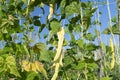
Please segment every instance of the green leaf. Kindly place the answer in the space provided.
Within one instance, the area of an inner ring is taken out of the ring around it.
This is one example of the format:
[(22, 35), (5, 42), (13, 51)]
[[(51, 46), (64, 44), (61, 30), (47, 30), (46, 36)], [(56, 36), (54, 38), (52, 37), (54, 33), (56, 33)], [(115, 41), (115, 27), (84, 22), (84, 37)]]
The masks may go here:
[(23, 45), (23, 47), (25, 51), (25, 53), (29, 56), (30, 56), (29, 53), (28, 49), (27, 49), (26, 45)]
[(70, 16), (76, 13), (77, 14), (79, 14), (80, 10), (80, 4), (76, 3), (78, 2), (73, 1), (72, 3), (65, 8), (66, 14), (68, 16)]
[(74, 34), (70, 33), (71, 41), (74, 42), (75, 42), (75, 38)]
[(60, 30), (61, 24), (60, 26), (60, 22), (56, 21), (52, 21), (50, 24), (51, 29), (52, 33), (56, 33)]
[(62, 0), (60, 4), (60, 5), (63, 9), (66, 5), (66, 0)]
[(26, 80), (34, 80), (36, 76), (39, 78), (38, 74), (34, 72), (29, 72), (27, 76)]
[(40, 16), (35, 16), (34, 15), (33, 20), (36, 20), (40, 18)]
[(74, 68), (76, 69), (83, 70), (85, 68), (86, 64), (84, 61), (80, 61), (76, 67)]
[(76, 42), (80, 48), (83, 48), (84, 46), (84, 40), (82, 38), (81, 40), (77, 40), (77, 42)]
[(35, 26), (41, 26), (41, 24), (40, 20), (35, 20), (34, 23)]
[(97, 36), (95, 36), (91, 33), (86, 33), (88, 34), (84, 34), (85, 39), (90, 41), (94, 41), (96, 37)]
[(50, 55), (47, 51), (46, 49), (46, 45), (45, 44), (40, 42), (40, 43), (35, 44), (35, 46), (33, 48), (35, 53), (40, 53), (39, 59), (45, 61), (49, 62), (50, 60)]
[(97, 8), (93, 8), (90, 12), (92, 15), (97, 9)]
[(87, 44), (85, 47), (86, 50), (89, 51), (93, 51), (99, 48), (99, 46), (97, 46), (94, 44)]
[(63, 61), (66, 66), (73, 63), (72, 58), (70, 56), (66, 56), (63, 60)]
[(112, 22), (116, 23), (117, 19), (116, 15), (115, 17), (112, 18)]
[(36, 43), (35, 46), (42, 52), (46, 51), (46, 45), (44, 43), (40, 42), (38, 43)]
[(100, 80), (111, 80), (111, 78), (109, 77), (104, 77)]
[(7, 56), (6, 61), (7, 66), (10, 70), (10, 74), (12, 74), (16, 76), (20, 77), (20, 75), (17, 69), (15, 58), (12, 56)]
[(102, 33), (103, 34), (111, 34), (111, 30), (113, 34), (120, 35), (120, 30), (118, 30), (118, 24), (117, 23), (115, 24), (110, 28), (106, 28)]
[(0, 56), (0, 73), (3, 72), (4, 72), (4, 62), (5, 62), (3, 57)]
[(49, 62), (51, 61), (50, 56), (50, 54), (46, 51), (44, 51), (40, 53), (40, 55), (39, 59), (44, 61)]
[(94, 62), (92, 63), (87, 63), (88, 68), (91, 69), (95, 69), (99, 68), (97, 64)]
[(70, 19), (70, 23), (73, 24), (74, 24), (80, 20), (80, 15), (78, 15)]
[(88, 7), (87, 6), (87, 4), (83, 2), (81, 2), (81, 6), (84, 8)]

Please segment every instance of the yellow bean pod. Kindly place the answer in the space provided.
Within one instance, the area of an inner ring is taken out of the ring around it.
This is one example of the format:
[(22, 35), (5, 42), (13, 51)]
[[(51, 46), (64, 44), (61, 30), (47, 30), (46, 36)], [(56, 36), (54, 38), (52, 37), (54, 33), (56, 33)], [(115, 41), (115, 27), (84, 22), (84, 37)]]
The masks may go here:
[(114, 67), (115, 62), (114, 53), (114, 48), (113, 44), (112, 39), (110, 39), (110, 43), (111, 53), (111, 57), (112, 59), (111, 60), (110, 69), (113, 69)]

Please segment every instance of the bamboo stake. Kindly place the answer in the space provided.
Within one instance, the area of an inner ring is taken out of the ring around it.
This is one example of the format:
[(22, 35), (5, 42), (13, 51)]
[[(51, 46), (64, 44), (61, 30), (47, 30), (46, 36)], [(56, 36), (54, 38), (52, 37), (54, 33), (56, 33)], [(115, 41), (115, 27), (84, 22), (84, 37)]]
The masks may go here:
[[(100, 49), (100, 58), (99, 69), (98, 78), (99, 76), (98, 80), (101, 80), (102, 79), (103, 71), (103, 66), (104, 56), (102, 46)], [(100, 29), (100, 24), (98, 24), (98, 33), (97, 34), (98, 44), (101, 46), (102, 43)], [(97, 17), (99, 23), (100, 20), (99, 17), (100, 19), (99, 11), (99, 7), (97, 3), (97, 8), (98, 8), (97, 12), (98, 18)], [(98, 0), (98, 1), (99, 1), (100, 0)], [(97, 27), (97, 26), (96, 25), (96, 27)]]
[[(120, 0), (117, 0), (118, 13), (118, 28), (120, 31)], [(120, 34), (119, 36), (119, 49), (120, 47)]]

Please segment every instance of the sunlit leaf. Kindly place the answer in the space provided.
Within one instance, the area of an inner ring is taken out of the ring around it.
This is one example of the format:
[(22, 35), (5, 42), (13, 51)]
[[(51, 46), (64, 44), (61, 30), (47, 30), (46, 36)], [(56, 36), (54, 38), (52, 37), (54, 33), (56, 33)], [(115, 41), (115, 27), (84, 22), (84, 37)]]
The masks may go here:
[(77, 69), (81, 70), (85, 68), (86, 64), (84, 61), (83, 61), (79, 62), (79, 64), (74, 68)]
[(36, 67), (36, 71), (37, 70), (43, 74), (46, 78), (48, 78), (47, 73), (45, 69), (43, 64), (38, 61), (35, 61), (34, 63)]
[(80, 10), (80, 4), (76, 3), (78, 2), (73, 1), (72, 3), (71, 1), (71, 4), (67, 6), (65, 10), (66, 10), (66, 14), (69, 16), (70, 16), (76, 13), (77, 14), (79, 14)]
[(77, 42), (76, 42), (80, 48), (83, 48), (84, 46), (84, 40), (77, 40)]
[(25, 60), (23, 60), (22, 63), (22, 70), (29, 71), (27, 72), (31, 71), (31, 63), (29, 61)]
[(111, 78), (109, 77), (104, 77), (100, 80), (111, 80)]
[(120, 31), (118, 29), (118, 24), (114, 24), (112, 27), (108, 28), (107, 28), (101, 33), (104, 34), (109, 34), (114, 33), (112, 34), (119, 35), (120, 33)]
[(23, 45), (23, 47), (27, 55), (30, 56), (29, 53), (28, 49), (27, 49), (26, 45)]
[(10, 73), (15, 75), (16, 76), (20, 77), (20, 75), (17, 69), (15, 58), (12, 56), (8, 56), (6, 59), (6, 61), (7, 65), (10, 70)]
[(45, 51), (40, 53), (40, 55), (39, 59), (43, 61), (50, 62), (51, 58), (50, 60), (50, 55), (45, 49)]
[(88, 33), (84, 35), (85, 39), (90, 41), (94, 41), (96, 37), (97, 36), (92, 35), (94, 34)]
[(4, 71), (4, 61), (5, 61), (3, 57), (0, 57), (0, 73)]
[(31, 63), (30, 65), (31, 67), (31, 71), (33, 71), (37, 73), (37, 69), (35, 63)]
[(31, 73), (28, 73), (26, 80), (34, 80), (36, 76), (39, 77), (37, 73), (33, 72), (29, 72)]
[(91, 51), (93, 51), (99, 48), (99, 46), (97, 46), (94, 44), (87, 44), (86, 46), (86, 50)]
[(56, 21), (52, 21), (50, 24), (50, 25), (52, 32), (52, 33), (56, 33), (60, 30), (61, 24), (60, 26), (60, 22)]

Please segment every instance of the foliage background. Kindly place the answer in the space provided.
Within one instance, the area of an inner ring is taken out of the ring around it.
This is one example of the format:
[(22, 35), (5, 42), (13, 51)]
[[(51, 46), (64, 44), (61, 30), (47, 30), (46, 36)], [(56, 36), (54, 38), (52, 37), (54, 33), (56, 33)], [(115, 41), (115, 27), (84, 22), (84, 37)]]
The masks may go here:
[[(101, 1), (95, 1), (87, 0), (89, 1), (69, 0), (0, 0), (0, 39), (1, 43), (0, 54), (0, 80), (4, 80), (14, 79), (19, 80), (73, 80), (119, 80), (120, 78), (119, 74), (120, 74), (119, 70), (120, 66), (119, 67), (120, 62), (119, 57), (120, 57), (119, 52), (118, 38), (117, 38), (120, 33), (118, 26), (118, 22), (117, 15), (113, 17), (109, 8), (110, 3), (109, 0), (103, 2)], [(109, 22), (105, 25), (101, 25), (105, 23), (100, 17), (102, 14), (99, 7), (107, 5), (107, 10)], [(59, 35), (58, 32), (60, 32), (63, 26), (65, 33), (65, 38), (59, 39)], [(57, 60), (53, 60), (58, 50), (60, 50), (60, 55)], [(64, 39), (62, 47), (62, 51), (59, 47), (58, 43), (63, 41), (60, 39)], [(62, 59), (63, 67), (60, 62), (58, 62)], [(107, 37), (107, 39), (104, 39), (103, 35)], [(119, 0), (115, 2), (117, 6), (117, 3)], [(59, 67), (55, 66), (59, 65)], [(116, 11), (117, 13), (117, 8)]]

